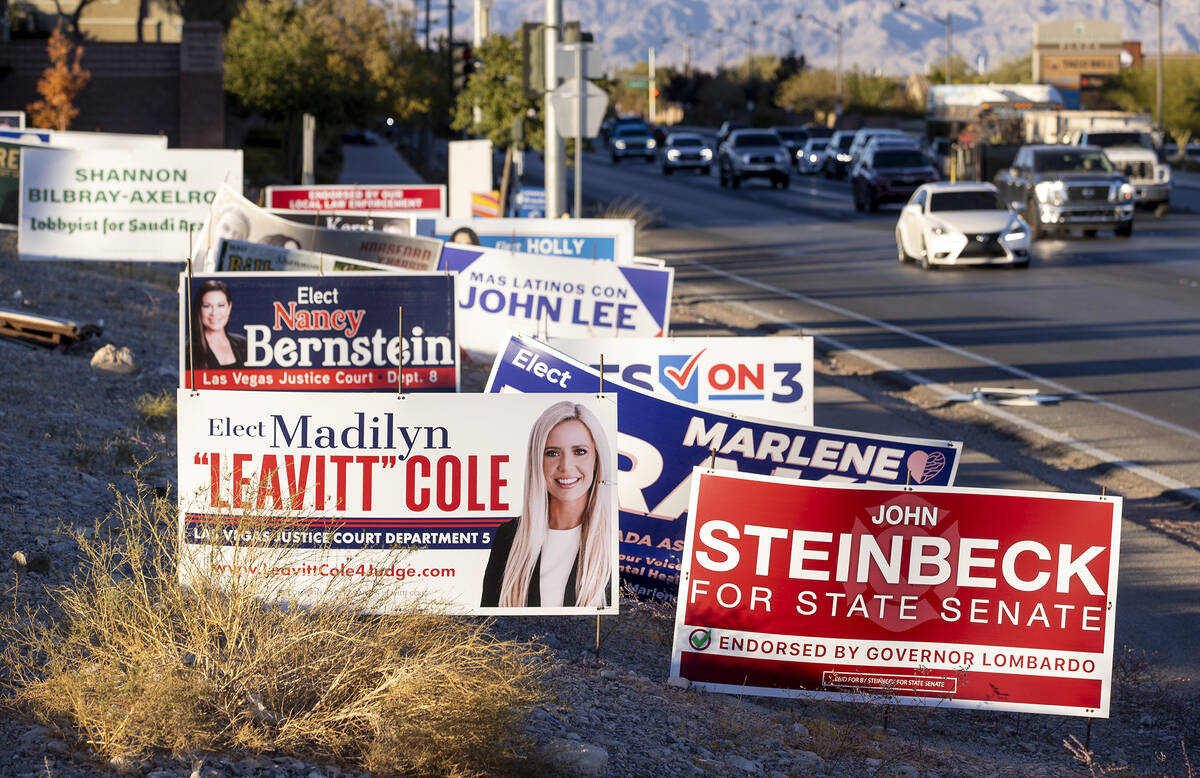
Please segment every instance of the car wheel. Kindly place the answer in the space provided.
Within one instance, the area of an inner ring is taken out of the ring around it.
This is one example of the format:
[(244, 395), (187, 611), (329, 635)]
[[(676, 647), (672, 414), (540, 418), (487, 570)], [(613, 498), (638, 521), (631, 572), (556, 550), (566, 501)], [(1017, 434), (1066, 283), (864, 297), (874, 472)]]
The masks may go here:
[(612, 163), (615, 164), (619, 164), (621, 158), (614, 154), (612, 156)]
[(779, 188), (784, 189), (788, 189), (790, 185), (790, 176), (783, 176), (779, 181)]
[(930, 271), (935, 269), (935, 265), (930, 261), (929, 250), (923, 237), (922, 239), (921, 254), (919, 259), (922, 270)]
[(726, 173), (723, 167), (720, 167), (718, 171), (719, 181), (719, 186), (724, 189), (727, 185), (727, 178)]
[(874, 213), (878, 212), (879, 208), (879, 204), (877, 199), (873, 195), (869, 195), (866, 204), (866, 208), (868, 212)]
[(908, 255), (904, 248), (901, 236), (897, 229), (896, 236), (897, 256), (900, 264), (907, 264), (912, 260), (912, 256)]
[(707, 176), (711, 175), (711, 166), (705, 166), (701, 168), (701, 173), (703, 176)]
[(646, 158), (645, 156), (645, 160), (648, 164), (652, 164), (655, 160), (653, 156), (647, 156)]
[(740, 187), (741, 181), (739, 176), (735, 173), (731, 172), (730, 175), (730, 181), (732, 188), (736, 189)]
[(1115, 236), (1125, 238), (1131, 237), (1133, 230), (1133, 221), (1132, 219), (1115, 228)]
[(662, 170), (663, 174), (668, 175), (673, 175), (674, 169), (667, 166), (663, 166)]

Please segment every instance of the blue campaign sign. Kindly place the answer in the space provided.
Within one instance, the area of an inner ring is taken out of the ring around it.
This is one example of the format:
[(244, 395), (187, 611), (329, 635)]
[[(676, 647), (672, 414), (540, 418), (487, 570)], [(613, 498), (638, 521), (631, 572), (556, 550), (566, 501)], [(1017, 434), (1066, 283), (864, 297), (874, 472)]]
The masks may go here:
[(37, 141), (43, 143), (49, 143), (51, 137), (49, 132), (41, 131), (14, 129), (9, 130), (0, 130), (0, 138), (5, 139), (29, 141)]
[(536, 187), (522, 187), (517, 190), (515, 197), (518, 218), (544, 218), (546, 214), (546, 193), (544, 188)]
[(620, 512), (622, 577), (641, 595), (672, 601), (677, 593), (693, 466), (708, 465), (718, 469), (831, 482), (868, 482), (894, 484), (953, 485), (962, 443), (880, 435), (766, 421), (693, 406), (658, 397), (624, 383), (601, 378), (597, 371), (534, 339), (513, 335), (494, 363), (487, 392), (598, 392), (616, 393), (618, 400), (618, 489)]
[(630, 265), (634, 262), (635, 222), (630, 219), (601, 219), (494, 218), (466, 219), (439, 218), (435, 219), (418, 219), (415, 226), (416, 234), (455, 243), (463, 243), (524, 254), (594, 260)]

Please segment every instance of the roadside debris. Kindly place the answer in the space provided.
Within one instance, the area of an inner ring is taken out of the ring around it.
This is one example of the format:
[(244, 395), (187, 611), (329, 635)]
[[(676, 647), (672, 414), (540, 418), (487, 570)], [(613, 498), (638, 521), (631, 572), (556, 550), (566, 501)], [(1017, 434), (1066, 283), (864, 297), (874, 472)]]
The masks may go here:
[(950, 396), (945, 400), (950, 403), (959, 402), (971, 402), (977, 404), (1030, 407), (1057, 403), (1062, 401), (1063, 397), (1056, 395), (1043, 395), (1036, 389), (988, 387), (974, 387), (971, 394)]
[(38, 315), (4, 309), (0, 309), (0, 336), (26, 343), (53, 348), (66, 347), (103, 332), (103, 323), (80, 323), (66, 319)]

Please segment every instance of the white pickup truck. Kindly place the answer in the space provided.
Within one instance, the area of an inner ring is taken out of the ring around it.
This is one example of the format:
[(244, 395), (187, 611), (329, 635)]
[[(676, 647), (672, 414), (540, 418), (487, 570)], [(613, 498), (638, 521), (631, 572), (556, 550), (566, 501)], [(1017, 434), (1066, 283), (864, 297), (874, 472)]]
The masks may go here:
[(1135, 187), (1135, 203), (1155, 208), (1156, 214), (1162, 216), (1168, 208), (1172, 186), (1170, 168), (1166, 163), (1159, 161), (1151, 132), (1134, 128), (1087, 129), (1074, 132), (1070, 137), (1070, 142), (1076, 145), (1098, 146), (1102, 148), (1115, 168), (1126, 176)]

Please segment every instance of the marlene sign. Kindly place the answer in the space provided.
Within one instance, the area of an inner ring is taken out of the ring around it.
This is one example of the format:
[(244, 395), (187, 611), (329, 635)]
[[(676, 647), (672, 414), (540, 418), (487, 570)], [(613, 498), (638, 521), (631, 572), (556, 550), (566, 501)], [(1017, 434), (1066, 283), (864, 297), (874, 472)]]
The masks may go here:
[(1108, 716), (1117, 585), (1121, 497), (953, 488), (900, 489), (873, 485), (822, 484), (698, 469), (691, 496), (671, 672), (714, 691), (854, 701), (875, 693), (903, 703), (1098, 717)]
[[(679, 403), (615, 381), (604, 380), (603, 388), (618, 398), (621, 465), (618, 481), (621, 530), (621, 567), (623, 578), (641, 595), (672, 601), (679, 590), (679, 573), (693, 467), (711, 462), (721, 469), (821, 480), (945, 485), (953, 483), (962, 443), (837, 430), (738, 417), (720, 410)], [(514, 336), (495, 361), (487, 388), (488, 392), (587, 392), (601, 389), (600, 373), (533, 339)]]
[(813, 342), (811, 337), (628, 338), (549, 339), (552, 346), (599, 371), (602, 359), (605, 379), (613, 378), (662, 397), (724, 410), (737, 414), (807, 425), (813, 424)]
[(667, 268), (624, 266), (609, 262), (516, 254), (490, 249), (476, 249), (446, 243), (439, 268), (459, 273), (458, 303), (462, 345), (467, 349), (494, 355), (505, 346), (509, 330), (530, 336), (543, 332), (556, 337), (584, 337), (604, 335), (659, 337), (667, 330), (674, 269)]
[[(456, 392), (459, 384), (459, 352), (456, 341), (453, 275), (442, 273), (350, 272), (319, 275), (287, 272), (181, 275), (180, 322), (180, 386), (224, 390), (397, 391), (401, 369), (404, 391)], [(221, 359), (222, 342), (228, 342), (230, 350)]]
[[(595, 505), (609, 506), (590, 545), (605, 606), (547, 605), (503, 608), (483, 605), (485, 588), (516, 554), (497, 542), (522, 514), (530, 465), (542, 476), (543, 462), (527, 462), (528, 442), (538, 420), (564, 399), (587, 408), (596, 422), (593, 433), (611, 443), (599, 474), (615, 469), (616, 408), (612, 398), (594, 395), (514, 396), (341, 394), (333, 403), (327, 393), (197, 392), (178, 390), (180, 519), (184, 541), (181, 579), (234, 565), (240, 570), (274, 578), (302, 598), (328, 585), (361, 586), (372, 580), (385, 586), (385, 611), (421, 600), (454, 613), (581, 614), (617, 612), (616, 519), (610, 480), (598, 481)], [(571, 566), (559, 567), (564, 583)], [(246, 527), (234, 526), (239, 517), (247, 517)], [(533, 483), (545, 491), (544, 478)]]
[(385, 210), (402, 212), (411, 217), (437, 218), (446, 216), (446, 187), (442, 185), (315, 185), (304, 186), (289, 185), (266, 187), (267, 208), (300, 211), (316, 211), (320, 212)]
[(19, 253), (25, 259), (55, 259), (185, 261), (189, 256), (193, 231), (201, 231), (221, 184), (231, 184), (240, 193), (242, 178), (242, 152), (226, 150), (149, 150), (127, 151), (99, 150), (73, 151), (28, 147), (22, 151)]

